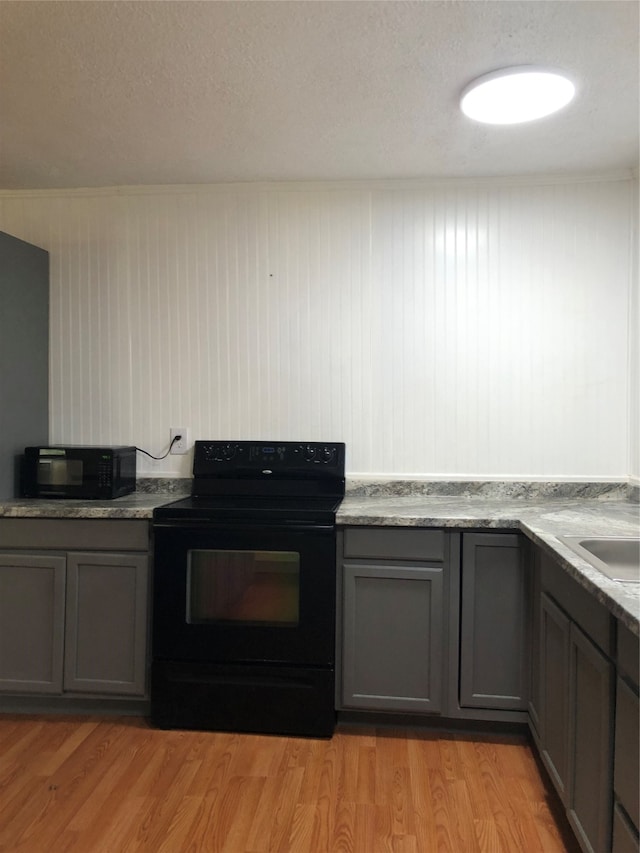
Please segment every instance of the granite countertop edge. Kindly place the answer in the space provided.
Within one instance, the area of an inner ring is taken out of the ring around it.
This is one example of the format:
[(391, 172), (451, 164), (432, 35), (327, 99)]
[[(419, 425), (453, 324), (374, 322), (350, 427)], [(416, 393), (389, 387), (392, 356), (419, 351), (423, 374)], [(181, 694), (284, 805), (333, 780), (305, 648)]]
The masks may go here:
[[(609, 580), (564, 544), (559, 537), (569, 535), (592, 536), (640, 536), (640, 509), (638, 504), (622, 500), (599, 500), (591, 498), (548, 498), (526, 499), (503, 497), (466, 496), (398, 495), (374, 496), (347, 494), (338, 510), (336, 518), (338, 526), (391, 526), (458, 529), (520, 531), (549, 554), (579, 583), (600, 601), (636, 635), (640, 635), (640, 583), (622, 583)], [(110, 501), (35, 500), (19, 499), (0, 501), (0, 518), (132, 519), (151, 520), (155, 508), (174, 501), (179, 497), (175, 492), (159, 493), (138, 492)]]

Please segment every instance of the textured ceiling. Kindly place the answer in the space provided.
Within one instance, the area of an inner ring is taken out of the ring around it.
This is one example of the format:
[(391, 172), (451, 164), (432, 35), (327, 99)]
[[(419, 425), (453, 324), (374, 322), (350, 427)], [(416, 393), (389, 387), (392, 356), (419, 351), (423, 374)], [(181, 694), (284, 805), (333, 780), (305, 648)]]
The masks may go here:
[[(293, 0), (289, 3), (266, 0), (127, 2), (14, 2), (0, 0), (0, 189), (246, 181), (424, 178), (606, 172), (638, 168), (638, 2), (634, 0), (498, 0), (484, 2)], [(475, 125), (458, 112), (459, 92), (473, 77), (506, 65), (532, 63), (564, 68), (579, 86), (576, 101), (556, 116), (512, 128)]]

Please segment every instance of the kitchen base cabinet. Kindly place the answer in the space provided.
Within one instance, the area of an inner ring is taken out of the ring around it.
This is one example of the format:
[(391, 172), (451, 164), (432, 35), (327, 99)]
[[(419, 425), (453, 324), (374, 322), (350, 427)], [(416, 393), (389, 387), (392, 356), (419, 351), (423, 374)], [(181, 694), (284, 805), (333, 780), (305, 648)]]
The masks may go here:
[(611, 850), (612, 838), (613, 696), (614, 666), (611, 658), (613, 647), (613, 631), (611, 618), (605, 608), (545, 554), (540, 554), (539, 645), (539, 680), (540, 696), (537, 745), (543, 762), (566, 810), (569, 822), (582, 849), (587, 853), (600, 853)]
[[(0, 550), (0, 692), (6, 695), (0, 701), (0, 708), (28, 710), (28, 697), (49, 696), (51, 701), (87, 697), (92, 702), (100, 697), (125, 700), (146, 699), (148, 624), (148, 526), (147, 522), (13, 519), (0, 519), (0, 545), (8, 550)], [(41, 551), (27, 551), (28, 543), (35, 543)], [(72, 550), (79, 543), (86, 550)]]
[(482, 533), (463, 533), (462, 540), (460, 674), (460, 688), (459, 701), (461, 707), (515, 710), (526, 710), (528, 700), (529, 618), (527, 577), (523, 551), (518, 534)]
[(338, 600), (338, 708), (416, 714), (438, 714), (459, 724), (461, 720), (488, 723), (527, 724), (530, 603), (527, 565), (520, 535), (493, 531), (489, 533), (448, 531), (435, 529), (348, 527), (339, 534), (338, 557), (342, 567)]
[(390, 528), (349, 528), (339, 535), (339, 559), (343, 569), (340, 574), (338, 612), (339, 708), (414, 714), (442, 713), (444, 652), (447, 624), (447, 591), (449, 540), (443, 531)]
[(63, 630), (65, 582), (65, 560), (63, 556), (0, 553), (0, 691), (12, 691), (26, 693), (59, 693), (62, 689), (64, 634)]

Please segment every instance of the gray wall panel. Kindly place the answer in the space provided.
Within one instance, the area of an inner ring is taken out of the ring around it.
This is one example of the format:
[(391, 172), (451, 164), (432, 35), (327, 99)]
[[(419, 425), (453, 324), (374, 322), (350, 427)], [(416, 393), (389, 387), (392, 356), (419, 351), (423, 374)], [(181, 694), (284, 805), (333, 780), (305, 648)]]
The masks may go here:
[(49, 344), (49, 257), (46, 251), (0, 231), (0, 441), (0, 499), (16, 496), (18, 484), (16, 459), (27, 445), (45, 443), (48, 439), (48, 366)]

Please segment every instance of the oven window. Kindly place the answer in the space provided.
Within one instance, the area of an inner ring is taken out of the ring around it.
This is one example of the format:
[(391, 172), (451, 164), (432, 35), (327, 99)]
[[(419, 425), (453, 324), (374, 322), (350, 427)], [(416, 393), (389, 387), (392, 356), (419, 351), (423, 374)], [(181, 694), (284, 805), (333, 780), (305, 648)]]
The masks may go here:
[(187, 584), (187, 622), (192, 624), (205, 623), (241, 623), (252, 625), (297, 626), (299, 622), (300, 556), (298, 552), (280, 551), (199, 550), (189, 550), (188, 555)]

